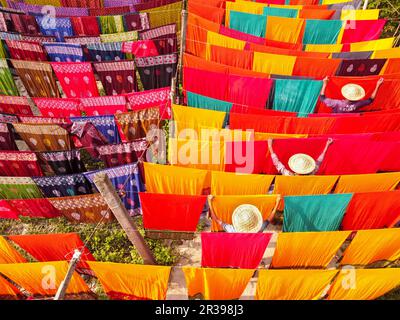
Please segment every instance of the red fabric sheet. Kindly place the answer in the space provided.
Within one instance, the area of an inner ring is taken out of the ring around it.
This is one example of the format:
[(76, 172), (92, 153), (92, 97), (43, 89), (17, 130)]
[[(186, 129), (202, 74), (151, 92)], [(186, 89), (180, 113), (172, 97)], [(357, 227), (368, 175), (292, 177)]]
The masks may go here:
[(332, 59), (320, 58), (320, 59), (313, 57), (314, 58), (306, 57), (297, 57), (294, 67), (293, 72), (293, 76), (300, 76), (311, 77), (315, 79), (322, 79), (328, 76), (334, 76), (341, 62), (341, 59)]
[(377, 20), (367, 20), (347, 21), (346, 28), (344, 31), (341, 43), (346, 44), (350, 43), (366, 41), (379, 39), (386, 23), (386, 19), (381, 19)]
[(226, 36), (236, 39), (262, 45), (265, 44), (265, 40), (266, 39), (259, 37), (249, 34), (236, 30), (228, 28), (222, 25), (221, 26), (219, 33)]
[(233, 268), (254, 269), (258, 267), (262, 259), (264, 253), (272, 236), (272, 233), (208, 233), (204, 232), (201, 234), (202, 248), (202, 267), (219, 268), (224, 268), (226, 267)]
[(0, 200), (0, 219), (19, 219), (19, 215), (17, 211), (9, 204), (7, 200)]
[(143, 224), (145, 229), (155, 230), (195, 232), (203, 208), (206, 200), (206, 196), (197, 196), (177, 195), (165, 194), (143, 193), (139, 193), (140, 200), (143, 213)]
[(33, 98), (33, 100), (43, 116), (48, 117), (77, 117), (81, 116), (81, 111), (80, 113), (79, 106), (80, 102), (79, 99), (55, 98)]
[(236, 113), (250, 114), (257, 115), (263, 115), (280, 116), (297, 117), (297, 113), (293, 112), (285, 111), (281, 111), (268, 109), (252, 107), (243, 105), (236, 105), (234, 104), (231, 109), (231, 112)]
[(225, 11), (224, 9), (211, 6), (206, 3), (189, 2), (188, 5), (188, 11), (191, 13), (209, 20), (222, 25), (223, 20), (225, 15)]
[(400, 160), (399, 162), (400, 154), (400, 142), (381, 142), (382, 148), (385, 148), (386, 151), (382, 161), (379, 166), (379, 171), (386, 172), (399, 172), (400, 170)]
[(71, 260), (75, 249), (79, 249), (82, 253), (81, 258), (78, 264), (78, 268), (90, 269), (89, 265), (84, 261), (95, 261), (95, 260), (91, 253), (84, 245), (78, 234), (72, 233), (68, 233), (64, 234), (47, 234), (27, 235), (7, 236), (10, 239), (40, 262), (51, 261), (58, 261)]
[(12, 96), (0, 95), (0, 112), (20, 115), (31, 116), (33, 115), (31, 108), (28, 101), (26, 97)]
[(21, 177), (43, 176), (43, 174), (36, 155), (35, 153), (27, 151), (0, 151), (0, 176)]
[(126, 95), (128, 103), (128, 108), (134, 111), (141, 110), (154, 107), (159, 106), (160, 118), (163, 119), (170, 119), (172, 114), (171, 109), (171, 104), (170, 95), (171, 87), (166, 87), (168, 88), (163, 88), (145, 91), (138, 92), (134, 92)]
[(363, 117), (345, 117), (337, 118), (331, 132), (336, 133), (362, 133), (375, 132), (396, 131), (400, 130), (400, 114), (387, 114), (383, 115)]
[(81, 103), (81, 108), (83, 112), (85, 112), (86, 116), (111, 115), (119, 113), (127, 112), (127, 102), (125, 96), (121, 95), (116, 96), (106, 96), (80, 99)]
[(211, 46), (211, 57), (210, 55), (211, 60), (218, 63), (235, 67), (245, 69), (252, 70), (253, 64), (253, 59), (254, 55), (253, 52), (221, 47), (217, 46)]
[(54, 208), (54, 207), (45, 197), (40, 199), (33, 199), (9, 200), (9, 204), (17, 211), (19, 215), (30, 217), (39, 218), (53, 218), (62, 216), (61, 212)]
[(357, 193), (353, 195), (348, 207), (342, 223), (342, 230), (354, 230), (377, 229), (390, 227), (400, 219), (400, 191), (389, 191), (386, 192)]

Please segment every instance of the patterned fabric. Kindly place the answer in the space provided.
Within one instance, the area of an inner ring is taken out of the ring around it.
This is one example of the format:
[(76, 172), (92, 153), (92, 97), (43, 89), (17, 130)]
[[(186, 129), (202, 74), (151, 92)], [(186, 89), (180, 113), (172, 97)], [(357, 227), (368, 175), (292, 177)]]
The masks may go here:
[(84, 61), (84, 56), (82, 47), (78, 44), (55, 43), (44, 43), (44, 47), (47, 52), (49, 56), (51, 61), (60, 62), (80, 62)]
[(128, 113), (116, 114), (115, 117), (119, 130), (121, 138), (123, 142), (133, 141), (142, 138), (146, 137), (149, 130), (158, 128), (160, 124), (159, 117), (159, 108), (149, 108), (147, 109), (129, 112)]
[(125, 96), (103, 96), (99, 97), (81, 99), (81, 108), (84, 113), (88, 116), (107, 115), (113, 115), (119, 113), (126, 112), (126, 100)]
[(20, 34), (5, 32), (0, 32), (0, 39), (3, 40), (22, 40), (22, 36)]
[(41, 190), (45, 197), (50, 198), (68, 196), (82, 195), (89, 194), (93, 194), (92, 189), (89, 183), (83, 174), (74, 174), (72, 175), (64, 175), (49, 177), (33, 177), (32, 179)]
[(47, 56), (43, 48), (40, 44), (26, 41), (6, 40), (6, 42), (11, 58), (19, 60), (47, 61)]
[(107, 175), (120, 196), (122, 201), (124, 204), (130, 215), (134, 216), (135, 215), (140, 214), (140, 205), (139, 201), (138, 192), (142, 191), (143, 187), (140, 176), (139, 170), (137, 164), (131, 164), (122, 166), (103, 170), (101, 170), (89, 173), (85, 173), (85, 175), (93, 184), (93, 180), (96, 174), (103, 173)]
[(27, 98), (25, 97), (8, 96), (4, 95), (5, 96), (0, 96), (0, 112), (2, 112), (19, 115), (33, 115), (32, 111)]
[(38, 153), (38, 157), (43, 166), (46, 173), (51, 175), (72, 174), (84, 172), (87, 171), (81, 159), (81, 155), (79, 150), (69, 150), (71, 151), (48, 152), (44, 152)]
[(98, 36), (100, 35), (100, 31), (99, 26), (97, 22), (97, 18), (95, 17), (87, 16), (89, 17), (82, 16), (80, 17), (71, 17), (71, 22), (74, 33), (78, 36)]
[(13, 31), (23, 34), (35, 35), (39, 35), (40, 31), (39, 27), (36, 20), (34, 16), (30, 15), (12, 14), (10, 14), (13, 26)]
[(43, 17), (39, 16), (41, 17), (36, 17), (36, 19), (42, 34), (45, 35), (55, 36), (58, 42), (64, 42), (64, 36), (72, 36), (74, 35), (71, 22), (69, 18), (53, 18)]
[(124, 164), (128, 164), (137, 162), (139, 158), (143, 158), (149, 144), (145, 138), (131, 142), (97, 147), (97, 151), (101, 160), (105, 163), (108, 168), (109, 168)]
[(32, 179), (27, 177), (0, 177), (0, 199), (22, 199), (41, 198), (43, 197), (40, 191)]
[(100, 194), (94, 194), (92, 195), (86, 195), (69, 197), (57, 198), (58, 199), (53, 198), (49, 199), (50, 203), (66, 217), (69, 221), (77, 223), (83, 222), (86, 223), (97, 223), (100, 221), (104, 222), (108, 222), (113, 219), (113, 215), (109, 211), (108, 206), (103, 198)]
[(171, 119), (171, 103), (170, 96), (171, 90), (170, 86), (165, 88), (132, 93), (126, 96), (128, 101), (128, 106), (132, 111), (148, 108), (155, 107), (159, 107), (160, 119)]
[(1, 60), (0, 58), (0, 94), (16, 96), (20, 95), (17, 87), (14, 81), (14, 79), (9, 68), (6, 60)]
[(160, 55), (176, 53), (178, 51), (177, 47), (176, 24), (169, 24), (171, 25), (164, 26), (139, 33), (139, 38), (143, 40), (153, 40), (154, 43)]
[(365, 76), (378, 75), (381, 71), (386, 62), (386, 59), (359, 59), (355, 60), (343, 60), (340, 65), (337, 71), (337, 76)]
[(147, 90), (166, 87), (170, 85), (171, 81), (174, 76), (176, 71), (177, 61), (177, 54), (173, 54), (169, 55), (164, 55), (153, 57), (139, 58), (135, 58), (135, 60), (140, 76), (143, 87)]
[(134, 61), (127, 60), (129, 61), (112, 62), (108, 62), (94, 63), (94, 68), (99, 77), (108, 96), (115, 95), (130, 93), (136, 91), (136, 80), (135, 65)]
[(125, 53), (129, 53), (134, 55), (136, 57), (143, 57), (156, 56), (160, 55), (156, 46), (153, 40), (140, 40), (138, 41), (124, 42), (121, 50)]
[(0, 123), (15, 123), (19, 122), (18, 116), (11, 114), (4, 113), (0, 113)]
[(111, 7), (95, 8), (89, 8), (89, 15), (92, 16), (99, 16), (118, 15), (122, 15), (126, 13), (130, 13), (131, 12), (129, 4), (128, 6), (115, 6)]
[(124, 29), (122, 17), (121, 15), (117, 15), (113, 16), (99, 16), (98, 18), (100, 25), (101, 30), (101, 34), (109, 34), (122, 32), (126, 31)]
[(37, 36), (33, 35), (22, 35), (20, 39), (18, 40), (34, 42), (42, 44), (42, 43), (47, 42), (55, 42), (57, 41), (56, 37), (52, 36), (48, 36), (40, 35)]
[(2, 123), (0, 123), (0, 150), (18, 150), (17, 146), (16, 146), (14, 137), (12, 129), (12, 124)]
[(101, 8), (102, 6), (102, 1), (100, 0), (61, 0), (63, 6), (66, 7), (70, 7), (89, 8)]
[(45, 62), (11, 60), (13, 65), (22, 81), (30, 96), (35, 97), (60, 97), (60, 94), (50, 64)]
[(149, 18), (147, 13), (132, 13), (123, 16), (125, 26), (128, 31), (138, 31), (145, 30), (149, 29), (150, 25), (149, 24)]
[(25, 142), (32, 151), (52, 151), (71, 150), (71, 144), (69, 136), (67, 131), (61, 127), (57, 125), (49, 124), (24, 124), (16, 123), (12, 125), (16, 131)]
[(61, 63), (52, 62), (51, 65), (61, 85), (63, 90), (67, 97), (72, 98), (84, 98), (96, 96), (99, 96), (99, 94), (92, 67), (90, 63)]
[(114, 61), (125, 60), (125, 55), (122, 51), (122, 43), (118, 42), (112, 42), (108, 43), (91, 43), (86, 45), (92, 61), (102, 62), (100, 61)]
[(40, 218), (53, 218), (61, 216), (61, 213), (56, 209), (52, 205), (49, 200), (44, 198), (36, 199), (12, 200), (8, 200), (8, 202), (17, 213), (17, 215), (29, 217)]
[(42, 171), (38, 163), (36, 154), (32, 152), (14, 151), (2, 151), (0, 154), (0, 176), (30, 177), (31, 176), (43, 176)]
[(133, 41), (138, 39), (138, 35), (137, 31), (129, 31), (127, 32), (118, 33), (110, 34), (101, 34), (100, 37), (102, 42), (116, 42)]
[(120, 142), (120, 139), (117, 126), (114, 119), (114, 116), (93, 116), (89, 117), (74, 117), (70, 119), (73, 123), (77, 122), (78, 123), (84, 123), (88, 122), (94, 125), (99, 132), (107, 139), (108, 143), (112, 144), (116, 144)]
[(36, 116), (23, 116), (19, 115), (18, 117), (21, 123), (32, 124), (64, 124), (69, 123), (69, 119), (65, 118), (50, 117)]
[(79, 107), (79, 103), (80, 105), (79, 99), (55, 98), (33, 98), (34, 102), (43, 116), (48, 117), (67, 117), (80, 116), (81, 114)]
[(96, 43), (101, 43), (101, 40), (99, 36), (76, 36), (72, 37), (65, 37), (65, 42), (68, 43), (72, 43), (84, 45)]

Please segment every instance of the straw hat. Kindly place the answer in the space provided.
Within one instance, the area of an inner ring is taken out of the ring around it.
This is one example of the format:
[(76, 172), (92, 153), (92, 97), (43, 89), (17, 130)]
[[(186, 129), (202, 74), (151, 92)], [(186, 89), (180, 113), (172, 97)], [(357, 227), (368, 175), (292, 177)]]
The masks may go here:
[(351, 84), (344, 85), (341, 90), (342, 95), (348, 100), (353, 101), (358, 101), (364, 98), (365, 96), (365, 92), (364, 88), (357, 84), (353, 84), (349, 83)]
[(259, 232), (261, 228), (263, 223), (263, 219), (261, 214), (259, 210), (256, 206), (248, 204), (244, 204), (238, 206), (234, 211), (232, 215), (232, 222), (236, 232), (250, 233), (254, 233)]
[(289, 168), (294, 172), (301, 175), (305, 175), (309, 174), (314, 171), (315, 167), (316, 169), (316, 164), (314, 159), (308, 155), (299, 153), (294, 155), (289, 158), (288, 164)]

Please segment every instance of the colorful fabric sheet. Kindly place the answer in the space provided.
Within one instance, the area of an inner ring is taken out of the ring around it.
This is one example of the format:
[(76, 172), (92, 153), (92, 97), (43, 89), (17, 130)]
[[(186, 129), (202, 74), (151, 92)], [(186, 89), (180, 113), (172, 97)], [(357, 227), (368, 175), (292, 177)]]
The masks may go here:
[(41, 169), (38, 163), (38, 159), (35, 153), (27, 151), (26, 152), (22, 151), (0, 151), (0, 176), (15, 176), (19, 177), (36, 176), (42, 176), (43, 174)]
[(47, 152), (42, 152), (37, 155), (45, 167), (46, 172), (56, 175), (65, 174), (69, 174), (80, 173), (86, 171), (84, 164), (81, 159), (81, 155), (79, 150), (73, 150), (69, 151)]
[(34, 218), (55, 218), (61, 216), (61, 214), (56, 208), (52, 206), (48, 199), (43, 198), (39, 199), (35, 199), (13, 200), (8, 200), (8, 203), (17, 211), (17, 215)]
[(342, 231), (338, 231), (334, 232), (312, 232), (290, 233), (279, 233), (277, 244), (272, 261), (271, 267), (274, 268), (326, 268), (344, 242), (352, 232)]
[(37, 16), (36, 19), (38, 25), (39, 25), (41, 33), (48, 36), (55, 36), (58, 42), (64, 42), (64, 36), (72, 36), (74, 35), (70, 19), (68, 18), (58, 18)]
[(216, 111), (220, 111), (229, 113), (231, 109), (233, 104), (229, 102), (224, 101), (208, 97), (187, 91), (187, 102), (188, 106), (193, 107), (207, 109)]
[(19, 216), (17, 210), (10, 205), (7, 200), (0, 200), (0, 219), (19, 219)]
[(107, 95), (116, 95), (130, 93), (136, 90), (136, 82), (135, 65), (134, 61), (122, 61), (118, 62), (103, 62), (94, 64), (94, 68), (99, 76)]
[(303, 40), (303, 44), (334, 44), (336, 43), (343, 26), (343, 21), (337, 20), (306, 20)]
[(68, 98), (84, 98), (88, 97), (99, 96), (98, 90), (94, 76), (92, 67), (90, 63), (74, 63), (53, 62), (51, 65), (59, 81), (64, 92)]
[(113, 16), (101, 16), (97, 17), (98, 19), (99, 25), (100, 23), (101, 34), (113, 34), (121, 32), (124, 32), (123, 22), (122, 17), (122, 15), (115, 15)]
[(97, 22), (97, 18), (96, 17), (86, 16), (82, 16), (80, 17), (71, 17), (70, 19), (74, 34), (77, 36), (98, 36), (100, 35), (100, 31), (99, 26)]
[(6, 280), (2, 278), (0, 278), (0, 297), (2, 297), (2, 299), (13, 300), (18, 300), (21, 295), (22, 297), (22, 293), (14, 286)]
[(45, 43), (44, 46), (48, 55), (49, 55), (51, 61), (60, 62), (84, 62), (84, 55), (83, 51), (82, 46), (78, 44), (64, 43)]
[(101, 221), (105, 223), (110, 221), (114, 218), (111, 212), (110, 214), (109, 208), (103, 197), (99, 194), (92, 194), (90, 195), (74, 196), (70, 197), (52, 198), (49, 199), (50, 203), (66, 217), (70, 222), (75, 223), (98, 223)]
[(324, 231), (332, 231), (339, 230), (341, 223), (347, 207), (352, 197), (352, 194), (332, 194), (328, 195), (309, 196), (291, 197), (285, 197), (284, 219), (283, 232), (301, 232)]
[(331, 283), (338, 271), (334, 270), (260, 270), (258, 280), (255, 300), (319, 300), (324, 296), (327, 286)]
[(28, 99), (25, 97), (20, 97), (4, 95), (5, 96), (0, 96), (0, 111), (6, 113), (18, 115), (22, 115), (31, 116), (33, 115)]
[(17, 263), (22, 263), (26, 262), (26, 259), (15, 249), (8, 243), (4, 237), (0, 236), (0, 263), (2, 264)]
[[(119, 95), (121, 96), (104, 96), (88, 98), (84, 98), (80, 99), (81, 104), (80, 106), (83, 112), (88, 116), (98, 116), (102, 115), (109, 116), (127, 111), (126, 106), (126, 97)], [(83, 118), (78, 120), (80, 121), (84, 119)]]
[(386, 59), (359, 59), (355, 60), (343, 60), (340, 65), (339, 69), (337, 71), (336, 75), (341, 76), (365, 76), (378, 75), (381, 71), (386, 62)]
[(122, 43), (111, 42), (109, 43), (90, 43), (86, 46), (89, 52), (92, 61), (98, 61), (96, 62), (107, 61), (116, 61), (125, 60), (125, 55), (122, 51)]
[(90, 266), (100, 281), (106, 293), (111, 299), (122, 300), (165, 300), (166, 298), (171, 267), (163, 266), (139, 265), (96, 262), (88, 262)]
[(256, 233), (252, 234), (242, 233), (211, 233), (201, 232), (202, 252), (202, 267), (217, 268), (229, 268), (252, 269), (256, 269), (259, 265), (270, 240), (272, 236), (272, 233)]
[(267, 40), (279, 41), (284, 42), (295, 43), (299, 42), (304, 25), (304, 19), (297, 19), (282, 17), (278, 17), (270, 16), (267, 18), (266, 37)]
[(43, 197), (40, 191), (32, 179), (27, 177), (0, 177), (0, 199), (22, 199), (41, 198)]
[(342, 230), (357, 230), (372, 229), (387, 228), (391, 227), (400, 220), (400, 208), (399, 191), (392, 191), (380, 192), (355, 193), (349, 205), (342, 223)]
[(188, 293), (189, 299), (216, 300), (226, 300), (239, 299), (243, 293), (255, 270), (241, 269), (195, 268), (187, 267), (183, 267)]
[(170, 101), (170, 86), (165, 88), (136, 92), (126, 95), (129, 104), (128, 108), (134, 111), (158, 106), (161, 119), (170, 119), (172, 114), (171, 110)]
[[(351, 21), (347, 21), (343, 35), (341, 41), (341, 43), (349, 44), (350, 43), (366, 41), (375, 40), (379, 39), (382, 33), (384, 27), (386, 23), (386, 19), (382, 19), (378, 20), (371, 20)], [(366, 51), (364, 50), (348, 50), (351, 51)]]
[(146, 191), (152, 193), (160, 193), (182, 195), (201, 195), (206, 181), (207, 171), (195, 169), (170, 166), (159, 165), (145, 162), (144, 164)]
[(240, 12), (235, 11), (231, 11), (230, 13), (229, 26), (230, 28), (256, 36), (261, 37), (265, 37), (266, 29), (266, 24), (267, 20), (265, 16), (261, 15), (257, 15)]
[(365, 192), (383, 191), (387, 191), (394, 190), (400, 181), (400, 173), (383, 173), (379, 174), (375, 174), (353, 175), (347, 175), (341, 176), (339, 180), (335, 189), (335, 193)]
[(71, 175), (64, 175), (48, 177), (34, 177), (33, 179), (36, 184), (41, 190), (45, 197), (49, 198), (82, 195), (91, 194), (92, 190), (90, 185), (83, 174), (75, 174)]
[(95, 171), (96, 172), (85, 173), (85, 175), (89, 181), (93, 184), (94, 178), (97, 174), (102, 173), (106, 174), (110, 178), (111, 182), (121, 198), (122, 201), (131, 216), (135, 215), (140, 214), (140, 205), (138, 193), (139, 192), (144, 190), (141, 179), (139, 169), (137, 164), (135, 163), (107, 169)]
[(14, 81), (14, 79), (9, 68), (6, 60), (0, 59), (0, 94), (5, 95), (10, 95), (15, 96), (19, 95), (19, 92), (17, 87)]
[(0, 149), (3, 150), (18, 150), (17, 146), (15, 142), (12, 126), (12, 124), (2, 123), (0, 123)]
[(43, 116), (50, 117), (72, 117), (81, 115), (79, 108), (80, 103), (78, 99), (56, 98), (33, 98), (34, 102)]
[(5, 41), (7, 45), (8, 51), (12, 59), (22, 60), (41, 61), (47, 61), (47, 56), (43, 48), (39, 43), (35, 43), (26, 41), (6, 40)]
[(255, 52), (254, 55), (253, 71), (270, 74), (285, 75), (291, 75), (293, 71), (294, 65), (296, 61), (296, 56), (289, 56), (279, 55), (267, 53), (263, 53)]
[(296, 58), (296, 62), (293, 69), (293, 76), (301, 76), (313, 78), (319, 80), (323, 79), (327, 76), (331, 76), (335, 75), (338, 68), (341, 63), (341, 59), (330, 59), (311, 57), (303, 57), (299, 56)]
[(221, 64), (243, 69), (252, 70), (253, 66), (253, 61), (254, 53), (250, 51), (246, 51), (234, 49), (226, 48), (215, 46), (210, 46), (210, 55), (209, 59), (214, 62)]

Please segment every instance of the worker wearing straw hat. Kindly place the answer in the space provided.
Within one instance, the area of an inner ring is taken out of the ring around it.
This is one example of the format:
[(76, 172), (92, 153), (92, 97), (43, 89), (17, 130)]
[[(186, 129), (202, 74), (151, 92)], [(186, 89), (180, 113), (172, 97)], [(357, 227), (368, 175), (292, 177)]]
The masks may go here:
[(316, 161), (310, 156), (306, 154), (299, 153), (294, 155), (290, 157), (288, 163), (289, 169), (287, 169), (283, 163), (279, 159), (273, 149), (273, 140), (271, 139), (268, 140), (268, 146), (272, 161), (274, 165), (279, 173), (286, 176), (303, 175), (312, 175), (317, 173), (321, 164), (323, 161), (329, 147), (333, 142), (333, 138), (329, 138), (323, 151)]
[(328, 76), (323, 79), (323, 86), (321, 90), (320, 96), (320, 100), (328, 107), (332, 108), (333, 113), (342, 113), (355, 112), (362, 108), (367, 106), (371, 104), (374, 100), (377, 94), (380, 87), (383, 83), (384, 79), (380, 78), (377, 82), (376, 86), (370, 98), (365, 100), (364, 98), (366, 94), (364, 88), (357, 84), (350, 83), (343, 86), (341, 90), (342, 95), (344, 98), (343, 100), (326, 98), (325, 91), (329, 80)]
[(239, 233), (256, 233), (263, 232), (274, 218), (278, 206), (281, 198), (280, 195), (277, 196), (276, 203), (274, 208), (268, 218), (264, 221), (261, 213), (257, 207), (253, 205), (249, 204), (244, 204), (240, 205), (233, 211), (232, 216), (232, 224), (225, 223), (217, 217), (213, 211), (212, 207), (211, 202), (215, 196), (209, 195), (208, 198), (210, 210), (211, 218), (220, 225), (220, 226), (225, 232), (232, 233), (238, 232)]

